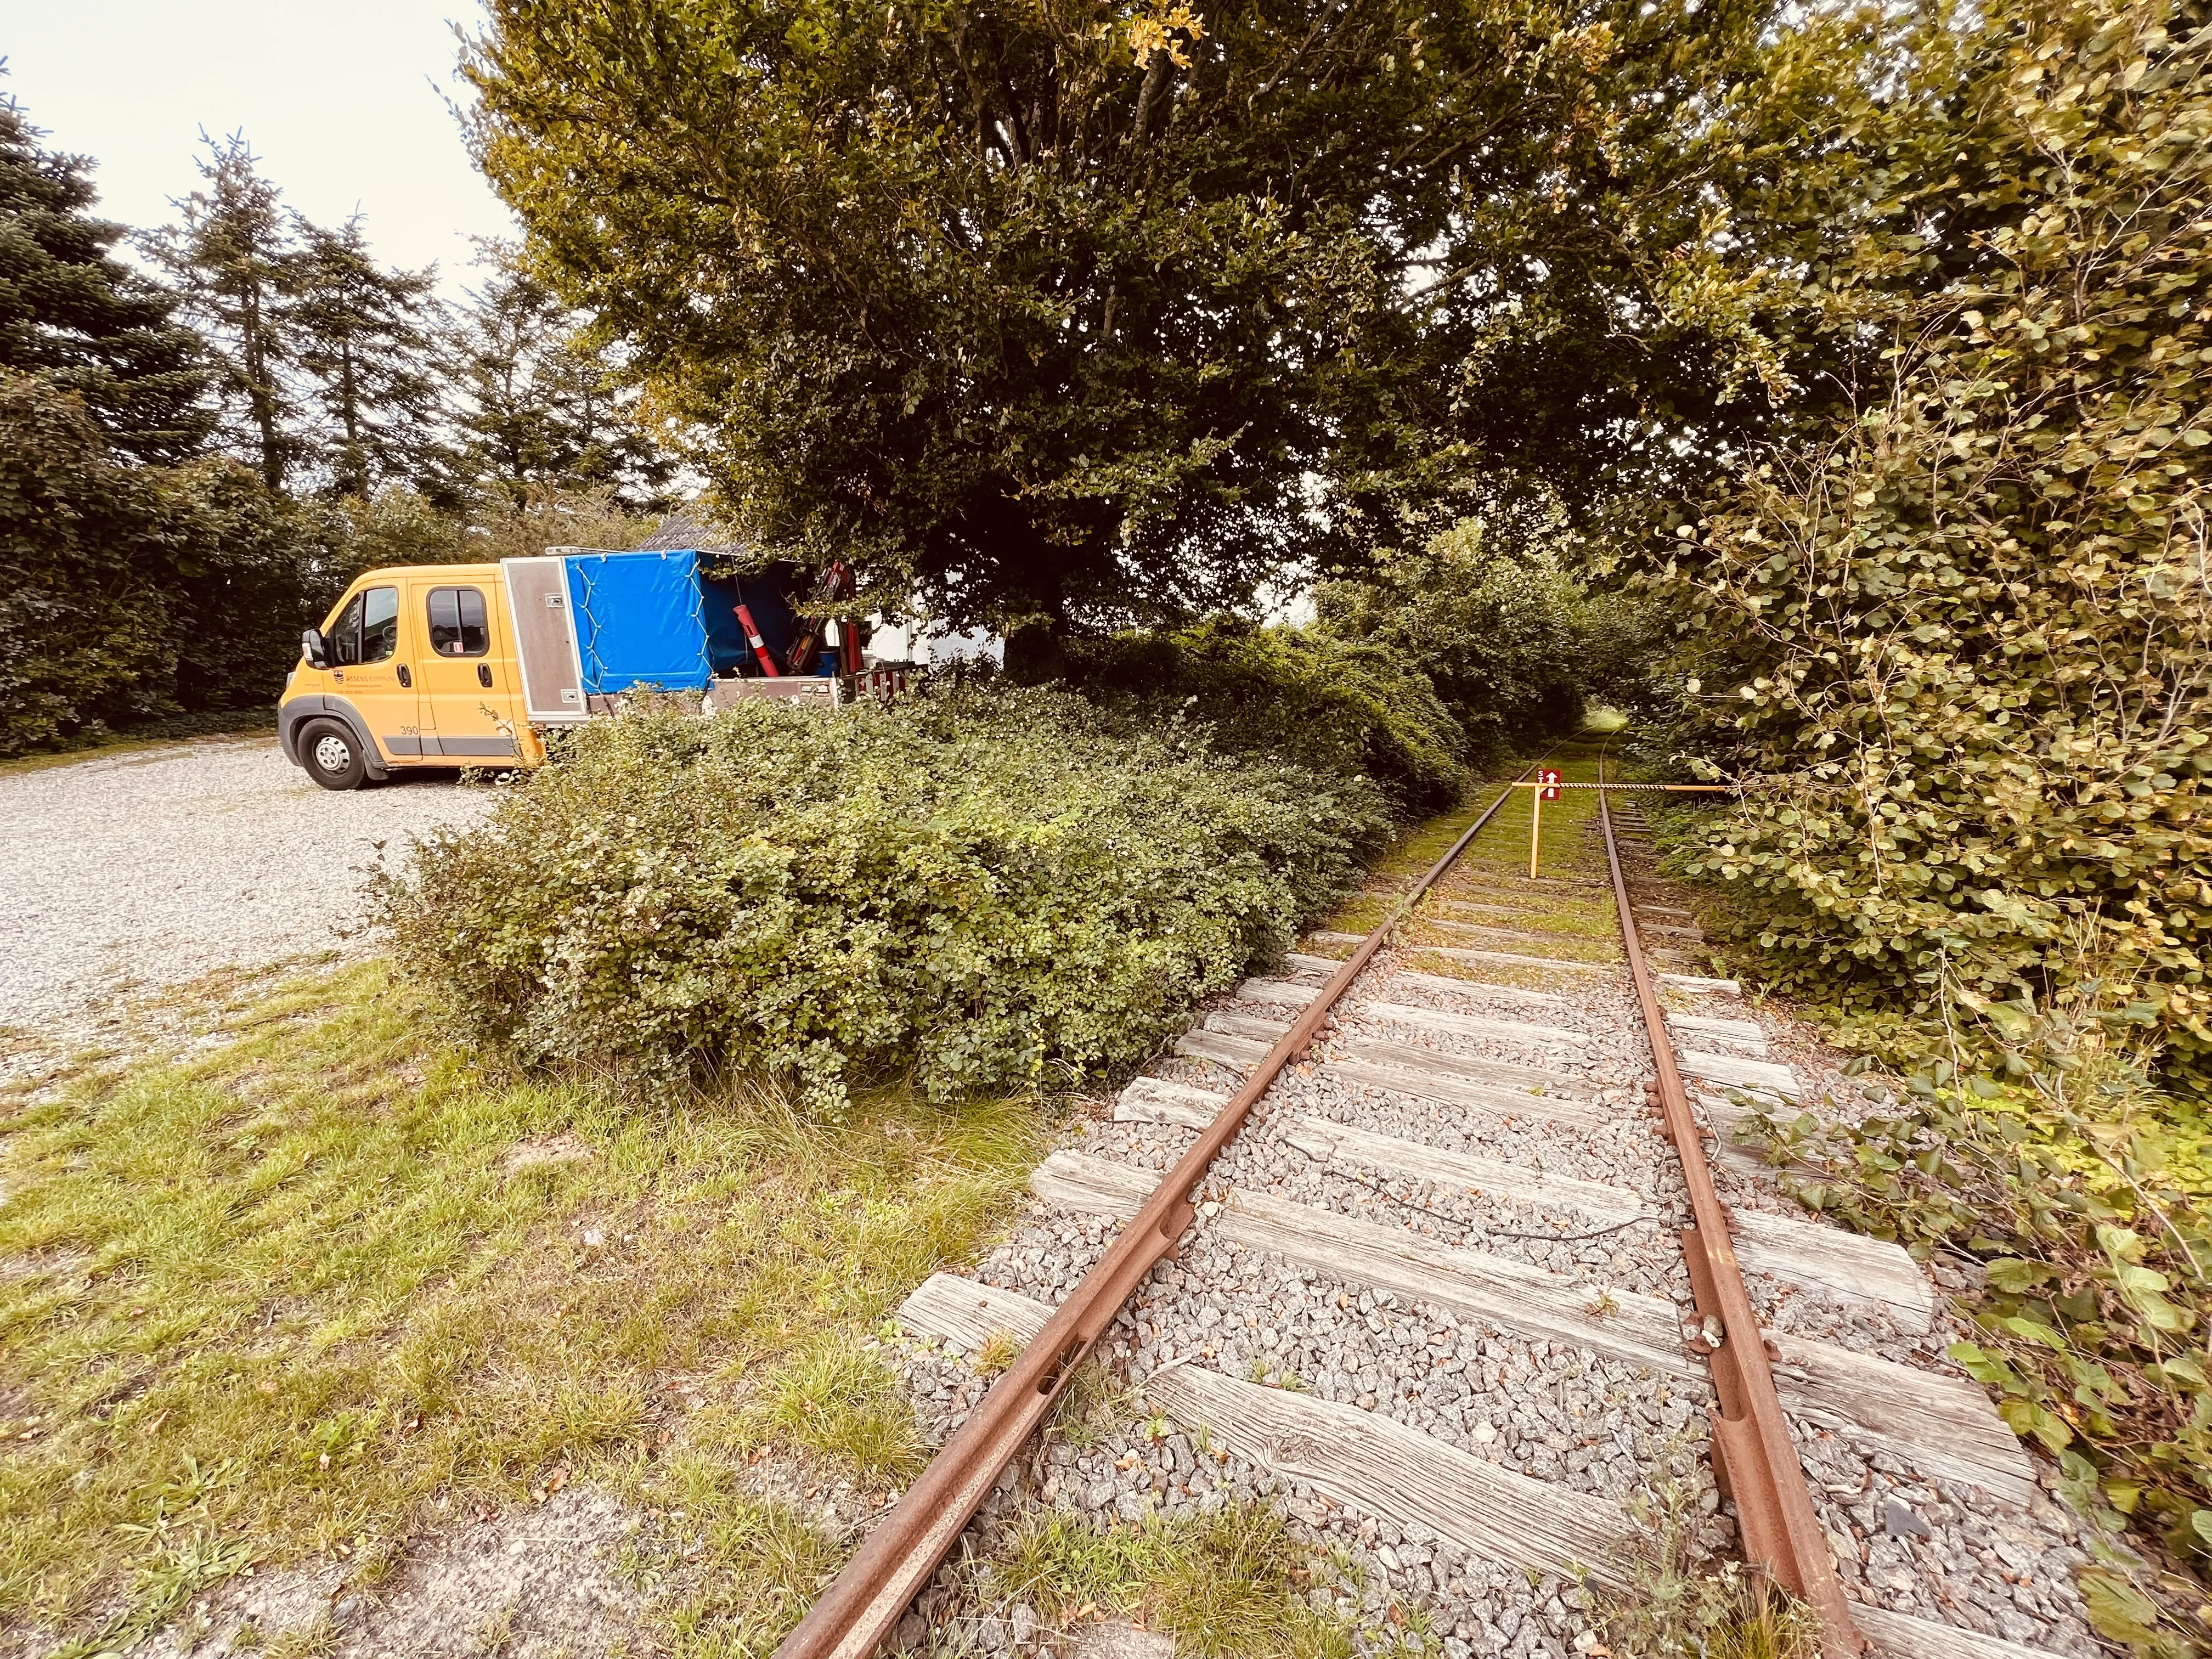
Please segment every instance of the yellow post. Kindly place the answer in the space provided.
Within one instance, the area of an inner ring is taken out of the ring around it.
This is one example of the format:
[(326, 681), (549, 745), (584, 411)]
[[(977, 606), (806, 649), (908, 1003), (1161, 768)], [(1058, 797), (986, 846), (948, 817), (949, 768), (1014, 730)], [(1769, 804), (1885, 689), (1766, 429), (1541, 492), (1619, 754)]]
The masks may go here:
[(1537, 878), (1540, 845), (1540, 810), (1544, 787), (1540, 777), (1532, 787), (1531, 804), (1532, 807), (1529, 877), (1533, 880)]

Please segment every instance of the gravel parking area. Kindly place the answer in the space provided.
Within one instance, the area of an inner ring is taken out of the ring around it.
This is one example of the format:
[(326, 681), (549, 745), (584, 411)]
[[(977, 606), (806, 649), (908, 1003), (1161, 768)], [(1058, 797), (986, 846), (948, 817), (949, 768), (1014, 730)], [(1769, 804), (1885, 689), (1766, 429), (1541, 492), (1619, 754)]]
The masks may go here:
[(495, 798), (492, 787), (459, 785), (453, 774), (434, 774), (337, 794), (320, 789), (283, 758), (273, 736), (194, 741), (0, 775), (0, 859), (9, 875), (1, 885), (0, 1053), (63, 1045), (94, 1033), (123, 994), (176, 985), (225, 967), (257, 967), (337, 949), (363, 916), (362, 882), (377, 860), (402, 855), (414, 836), (482, 817)]

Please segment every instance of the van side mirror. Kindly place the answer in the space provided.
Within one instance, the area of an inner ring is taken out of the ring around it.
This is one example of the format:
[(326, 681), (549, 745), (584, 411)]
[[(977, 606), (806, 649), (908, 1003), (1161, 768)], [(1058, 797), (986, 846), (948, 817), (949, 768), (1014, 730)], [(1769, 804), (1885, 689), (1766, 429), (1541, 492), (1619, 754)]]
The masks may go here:
[(302, 655), (311, 667), (320, 670), (329, 666), (325, 641), (319, 630), (311, 627), (303, 630), (301, 640)]

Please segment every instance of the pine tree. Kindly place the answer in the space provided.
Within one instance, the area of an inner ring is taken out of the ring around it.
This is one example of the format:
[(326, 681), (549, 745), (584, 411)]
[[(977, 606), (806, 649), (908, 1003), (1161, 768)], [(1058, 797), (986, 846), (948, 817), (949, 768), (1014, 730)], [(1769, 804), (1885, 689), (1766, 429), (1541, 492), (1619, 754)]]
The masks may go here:
[(489, 242), (482, 249), (493, 274), (482, 289), (476, 289), (452, 334), (453, 364), (470, 406), (458, 418), (476, 487), (520, 501), (534, 487), (611, 489), (621, 501), (640, 511), (663, 507), (673, 463), (635, 423), (633, 395), (623, 390), (615, 364), (586, 337), (584, 324), (523, 262), (519, 249)]
[(357, 215), (335, 231), (319, 228), (294, 215), (297, 246), (289, 261), (291, 353), (313, 385), (307, 396), (322, 420), (320, 451), (329, 494), (364, 497), (385, 484), (404, 483), (435, 500), (453, 496), (452, 454), (437, 435), (443, 421), (434, 353), (444, 309), (434, 296), (435, 269), (384, 270), (372, 258)]
[(144, 236), (141, 246), (169, 274), (184, 301), (185, 313), (206, 335), (220, 365), (226, 445), (256, 465), (268, 488), (281, 490), (307, 447), (295, 426), (295, 400), (284, 376), (291, 357), (289, 306), (299, 258), (276, 185), (260, 175), (242, 132), (221, 142), (206, 139), (210, 155), (199, 163), (204, 187), (173, 202), (184, 222)]
[(115, 447), (139, 461), (170, 461), (191, 453), (204, 441), (213, 420), (202, 405), (210, 373), (198, 337), (172, 319), (175, 299), (108, 254), (124, 228), (88, 214), (96, 199), (90, 159), (48, 151), (14, 99), (0, 97), (0, 368), (38, 374), (82, 398), (92, 418)]

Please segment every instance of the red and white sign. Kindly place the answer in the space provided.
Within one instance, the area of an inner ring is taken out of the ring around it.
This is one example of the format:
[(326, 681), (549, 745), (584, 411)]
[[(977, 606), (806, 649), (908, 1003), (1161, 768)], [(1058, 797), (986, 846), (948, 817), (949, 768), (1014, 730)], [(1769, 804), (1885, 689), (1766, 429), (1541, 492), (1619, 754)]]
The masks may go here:
[(1536, 781), (1544, 787), (1539, 791), (1539, 799), (1547, 801), (1555, 801), (1561, 799), (1561, 791), (1558, 787), (1562, 780), (1560, 771), (1550, 769), (1539, 769)]

